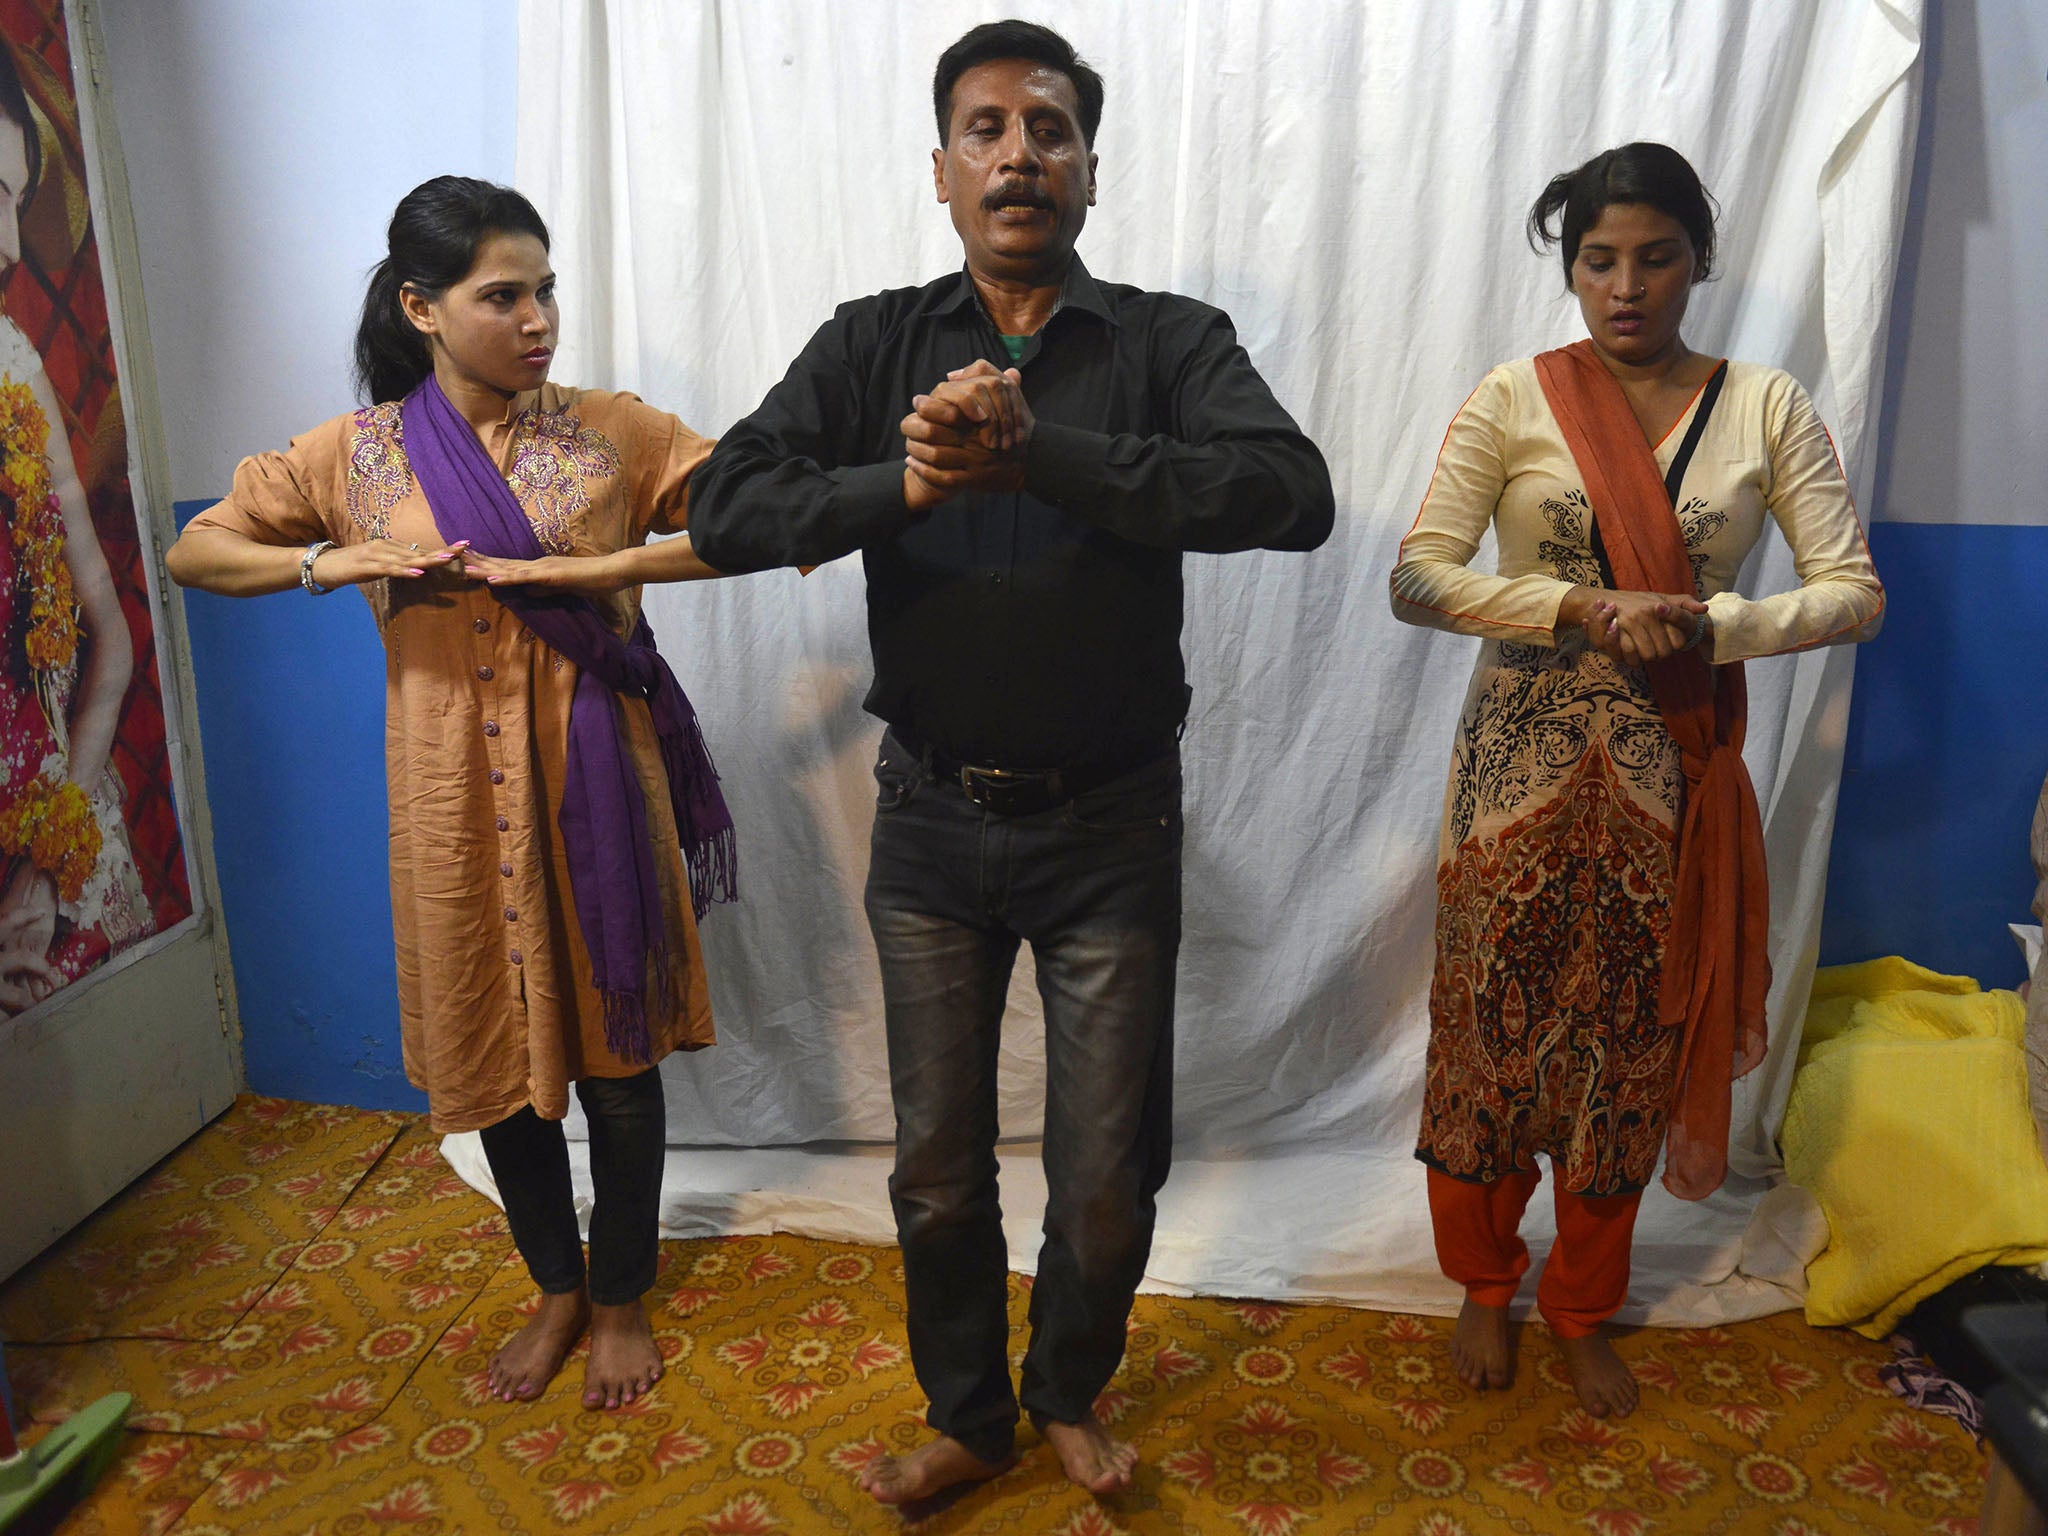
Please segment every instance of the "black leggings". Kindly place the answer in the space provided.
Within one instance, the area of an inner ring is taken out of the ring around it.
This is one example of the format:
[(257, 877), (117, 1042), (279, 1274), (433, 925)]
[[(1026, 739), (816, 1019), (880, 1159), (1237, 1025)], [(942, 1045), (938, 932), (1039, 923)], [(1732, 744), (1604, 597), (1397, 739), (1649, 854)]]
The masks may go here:
[[(585, 1078), (574, 1085), (587, 1117), (594, 1200), (590, 1221), (588, 1288), (592, 1303), (615, 1306), (636, 1300), (654, 1284), (658, 1252), (658, 1207), (665, 1146), (665, 1099), (656, 1067), (625, 1078)], [(550, 1295), (582, 1290), (587, 1276), (572, 1193), (567, 1145), (561, 1122), (541, 1119), (529, 1105), (479, 1134), (504, 1206), (513, 1240), (538, 1288)]]

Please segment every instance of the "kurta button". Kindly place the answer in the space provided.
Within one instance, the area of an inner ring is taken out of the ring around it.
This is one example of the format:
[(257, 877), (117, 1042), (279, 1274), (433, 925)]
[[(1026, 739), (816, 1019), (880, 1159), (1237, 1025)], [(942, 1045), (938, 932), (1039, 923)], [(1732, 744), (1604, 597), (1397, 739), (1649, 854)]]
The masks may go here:
[(474, 631), (479, 634), (487, 633), (491, 627), (487, 619), (479, 617), (473, 621), (472, 627)]
[(501, 816), (495, 819), (496, 830), (500, 832), (505, 832), (509, 830), (509, 822), (507, 818)]
[(523, 961), (523, 956), (520, 950), (515, 949), (510, 952), (509, 959), (515, 965), (520, 965)]
[(490, 784), (499, 785), (504, 782), (504, 775), (501, 770), (491, 769), (488, 776)]
[(508, 862), (501, 862), (499, 867), (501, 875), (508, 878), (512, 876), (514, 872), (514, 866)]
[(494, 671), (489, 665), (477, 667), (476, 675), (480, 680), (489, 681), (494, 678)]
[(504, 908), (504, 919), (509, 923), (517, 921), (517, 909), (510, 907)]
[(482, 725), (483, 732), (487, 737), (494, 738), (499, 735), (499, 728), (496, 722), (488, 720)]

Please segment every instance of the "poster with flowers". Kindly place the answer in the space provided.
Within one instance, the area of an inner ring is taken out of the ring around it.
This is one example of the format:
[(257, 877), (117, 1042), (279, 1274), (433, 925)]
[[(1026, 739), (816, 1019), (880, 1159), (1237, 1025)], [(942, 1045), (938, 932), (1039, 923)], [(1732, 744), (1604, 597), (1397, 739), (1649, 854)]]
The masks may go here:
[(149, 591), (150, 559), (131, 494), (127, 429), (89, 190), (63, 0), (0, 0), (0, 519), (0, 861), (0, 1028), (185, 919), (193, 910), (174, 793)]

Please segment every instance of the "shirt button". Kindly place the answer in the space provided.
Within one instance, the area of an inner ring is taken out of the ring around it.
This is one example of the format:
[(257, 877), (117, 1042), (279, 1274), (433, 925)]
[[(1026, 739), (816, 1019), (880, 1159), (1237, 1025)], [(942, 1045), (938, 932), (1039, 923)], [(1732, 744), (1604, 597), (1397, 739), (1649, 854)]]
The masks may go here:
[(496, 830), (500, 832), (505, 832), (509, 830), (509, 820), (503, 816), (496, 818), (495, 823)]
[(515, 908), (511, 907), (504, 908), (504, 918), (508, 923), (517, 922), (517, 912)]
[(998, 572), (992, 572), (989, 577), (993, 585), (1000, 585), (1002, 582), (1002, 575)]
[(512, 876), (514, 872), (513, 865), (508, 862), (501, 862), (499, 867), (501, 875), (508, 878)]
[(502, 771), (493, 768), (489, 773), (489, 782), (495, 785), (501, 785), (504, 781), (504, 775)]
[(487, 720), (483, 725), (483, 732), (487, 737), (494, 738), (499, 735), (499, 728), (496, 722)]
[(494, 678), (494, 671), (489, 665), (477, 667), (476, 675), (480, 680), (489, 681)]
[(490, 628), (490, 622), (486, 619), (479, 617), (473, 621), (472, 627), (475, 633), (482, 634), (487, 633)]
[(509, 958), (512, 964), (517, 965), (523, 963), (523, 956), (520, 950), (515, 949), (510, 951)]
[(984, 679), (985, 684), (989, 686), (995, 686), (997, 683), (997, 678), (995, 674), (985, 674)]

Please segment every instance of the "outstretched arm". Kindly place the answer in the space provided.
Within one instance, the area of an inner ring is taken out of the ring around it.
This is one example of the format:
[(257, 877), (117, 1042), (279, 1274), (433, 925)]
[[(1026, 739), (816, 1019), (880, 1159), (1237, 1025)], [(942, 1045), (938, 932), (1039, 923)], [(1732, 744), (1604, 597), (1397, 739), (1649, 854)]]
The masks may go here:
[(821, 564), (895, 535), (938, 499), (918, 485), (900, 456), (869, 463), (862, 418), (866, 388), (848, 305), (822, 326), (754, 412), (730, 428), (691, 481), (689, 528), (697, 554), (720, 572), (743, 573), (781, 566)]
[(500, 559), (467, 552), (462, 559), (464, 574), (493, 586), (527, 586), (599, 596), (646, 584), (714, 579), (726, 574), (705, 563), (696, 553), (689, 533), (682, 533), (606, 554), (583, 556), (548, 556), (533, 560)]

